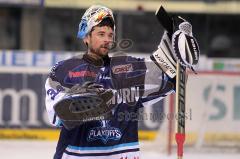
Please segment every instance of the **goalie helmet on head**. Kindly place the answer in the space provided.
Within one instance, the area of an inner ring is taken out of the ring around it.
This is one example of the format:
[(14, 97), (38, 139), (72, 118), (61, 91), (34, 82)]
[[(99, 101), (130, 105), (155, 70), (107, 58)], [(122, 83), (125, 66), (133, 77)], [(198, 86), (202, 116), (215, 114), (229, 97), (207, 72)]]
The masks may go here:
[(92, 28), (102, 22), (102, 20), (109, 17), (113, 22), (114, 24), (114, 35), (115, 33), (115, 23), (112, 10), (104, 6), (100, 5), (94, 5), (87, 9), (83, 16), (79, 25), (79, 29), (78, 32), (77, 37), (81, 39), (84, 39), (89, 32), (91, 32)]

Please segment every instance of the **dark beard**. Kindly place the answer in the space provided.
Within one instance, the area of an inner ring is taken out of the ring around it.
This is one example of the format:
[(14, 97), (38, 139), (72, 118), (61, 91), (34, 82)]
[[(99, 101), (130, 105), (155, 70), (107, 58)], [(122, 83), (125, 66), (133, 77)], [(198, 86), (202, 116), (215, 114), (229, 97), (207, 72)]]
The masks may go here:
[[(90, 49), (90, 51), (95, 54), (102, 57), (106, 55), (101, 54), (100, 50), (102, 47), (106, 47), (103, 45), (102, 44), (99, 48), (95, 49), (94, 50), (91, 46)], [(105, 53), (108, 54), (108, 53), (109, 52)]]

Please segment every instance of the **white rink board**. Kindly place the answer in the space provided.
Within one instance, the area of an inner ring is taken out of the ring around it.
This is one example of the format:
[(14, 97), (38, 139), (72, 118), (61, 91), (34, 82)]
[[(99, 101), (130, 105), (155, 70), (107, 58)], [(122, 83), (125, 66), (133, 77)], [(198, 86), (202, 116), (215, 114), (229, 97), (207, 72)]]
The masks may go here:
[[(190, 74), (187, 83), (186, 106), (186, 111), (190, 117), (186, 121), (186, 132), (192, 134), (196, 137), (199, 137), (200, 133), (205, 134), (211, 134), (215, 137), (219, 139), (235, 141), (239, 141), (240, 133), (240, 73), (228, 72), (200, 72), (198, 75)], [(207, 137), (210, 138), (211, 135)]]

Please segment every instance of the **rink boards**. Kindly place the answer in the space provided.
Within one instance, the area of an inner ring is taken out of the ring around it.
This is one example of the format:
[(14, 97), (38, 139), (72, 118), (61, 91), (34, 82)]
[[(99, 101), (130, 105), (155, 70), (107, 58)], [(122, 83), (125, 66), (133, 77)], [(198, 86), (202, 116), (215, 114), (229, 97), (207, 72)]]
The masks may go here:
[[(44, 99), (45, 95), (44, 88), (44, 83), (51, 66), (58, 61), (72, 56), (74, 53), (50, 52), (2, 51), (0, 54), (0, 76), (1, 80), (0, 87), (0, 139), (25, 139), (56, 140), (60, 131), (51, 127), (45, 110)], [(186, 128), (187, 136), (187, 143), (192, 144), (199, 142), (229, 141), (240, 142), (240, 75), (237, 70), (238, 65), (233, 65), (237, 68), (233, 68), (234, 72), (228, 70), (223, 72), (221, 71), (200, 71), (198, 75), (190, 74), (188, 79), (187, 88)], [(169, 134), (168, 127), (170, 119), (174, 124), (176, 120), (168, 110), (169, 104), (169, 97), (168, 99), (151, 106), (146, 106), (144, 111), (148, 116), (148, 120), (139, 120), (139, 126), (140, 130), (139, 135), (141, 139), (154, 140), (157, 135), (168, 136)]]

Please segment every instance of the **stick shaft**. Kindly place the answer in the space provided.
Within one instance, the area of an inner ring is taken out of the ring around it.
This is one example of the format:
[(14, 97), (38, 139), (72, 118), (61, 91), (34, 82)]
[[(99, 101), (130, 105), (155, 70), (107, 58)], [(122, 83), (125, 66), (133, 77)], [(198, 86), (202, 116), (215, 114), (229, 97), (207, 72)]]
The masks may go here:
[(183, 146), (185, 139), (185, 104), (186, 86), (186, 68), (183, 66), (178, 62), (177, 61), (177, 66), (176, 85), (176, 112), (178, 119), (177, 117), (177, 122), (176, 127), (177, 125), (177, 131), (175, 137), (177, 143), (178, 153), (178, 157), (182, 157), (183, 155)]
[[(176, 130), (177, 130), (175, 137), (177, 143), (178, 149), (178, 157), (179, 159), (181, 158), (182, 159), (183, 153), (183, 146), (185, 139), (185, 106), (186, 80), (186, 69), (183, 65), (182, 67), (179, 62), (177, 62), (177, 66), (176, 85), (176, 113), (178, 117), (176, 125), (177, 126)], [(174, 24), (172, 17), (170, 16), (169, 15), (162, 6), (161, 6), (156, 13), (156, 16), (159, 21), (162, 25), (168, 32), (171, 36), (173, 34), (173, 30)]]

